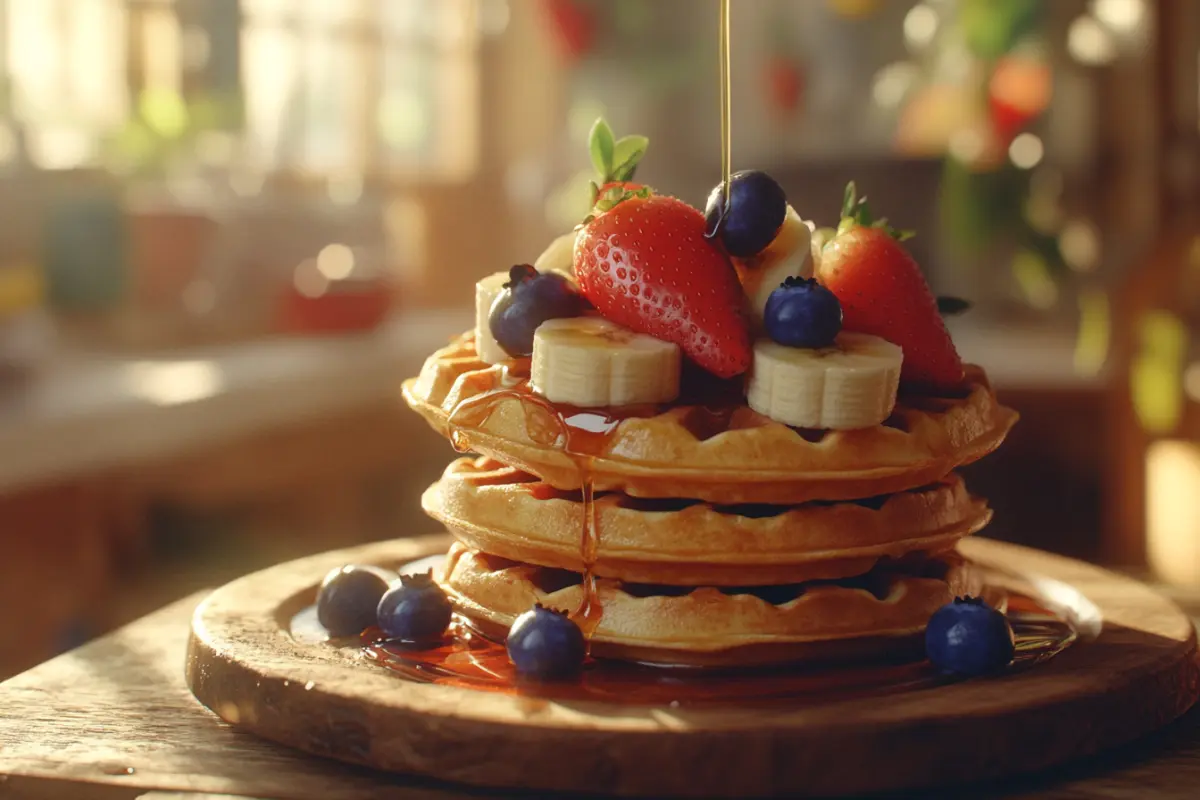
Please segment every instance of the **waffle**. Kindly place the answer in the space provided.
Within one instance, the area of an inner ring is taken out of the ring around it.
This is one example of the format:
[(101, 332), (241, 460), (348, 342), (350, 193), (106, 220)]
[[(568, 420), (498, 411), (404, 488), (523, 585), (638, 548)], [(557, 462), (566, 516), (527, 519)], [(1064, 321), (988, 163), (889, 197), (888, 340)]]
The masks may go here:
[[(773, 587), (682, 588), (599, 579), (596, 588), (603, 612), (590, 638), (593, 655), (667, 664), (703, 666), (749, 666), (828, 656), (839, 657), (882, 651), (898, 654), (914, 643), (934, 611), (957, 595), (980, 592), (978, 577), (953, 553), (930, 559), (904, 559), (882, 564), (855, 579)], [(583, 593), (578, 573), (532, 566), (473, 551), (458, 543), (451, 548), (439, 579), (458, 611), (489, 635), (505, 632), (515, 618), (536, 603), (573, 612), (580, 604)]]
[(960, 397), (900, 397), (890, 420), (872, 428), (848, 431), (800, 431), (769, 419), (740, 402), (722, 408), (678, 403), (659, 408), (631, 410), (619, 418), (582, 410), (558, 415), (545, 402), (522, 390), (503, 365), (486, 365), (476, 355), (473, 334), (467, 333), (428, 358), (419, 376), (403, 384), (405, 401), (443, 435), (451, 435), (450, 415), (460, 404), (498, 389), (470, 420), (455, 418), (463, 446), (535, 475), (560, 490), (579, 489), (586, 474), (596, 491), (618, 491), (637, 497), (683, 497), (721, 504), (795, 504), (818, 500), (846, 500), (900, 492), (937, 482), (957, 467), (979, 459), (999, 446), (1018, 416), (998, 403), (981, 369), (970, 367), (966, 392)]
[[(599, 538), (593, 574), (631, 582), (699, 586), (775, 585), (854, 576), (869, 572), (880, 560), (914, 551), (939, 552), (952, 548), (957, 540), (982, 528), (992, 516), (985, 502), (969, 495), (960, 479), (953, 474), (934, 485), (871, 500), (838, 503), (818, 502), (797, 506), (717, 506), (696, 501), (635, 498), (616, 493), (598, 495), (593, 506)], [(558, 490), (530, 475), (486, 458), (456, 460), (422, 498), (423, 509), (470, 548), (520, 562), (580, 572), (585, 570), (580, 545), (583, 515), (580, 493)]]

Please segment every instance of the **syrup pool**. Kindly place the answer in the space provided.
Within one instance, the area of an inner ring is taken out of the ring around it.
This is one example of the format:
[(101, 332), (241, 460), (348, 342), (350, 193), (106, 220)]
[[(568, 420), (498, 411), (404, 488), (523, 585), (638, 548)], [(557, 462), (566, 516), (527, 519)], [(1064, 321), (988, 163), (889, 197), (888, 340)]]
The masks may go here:
[[(359, 641), (343, 641), (343, 647), (362, 647), (369, 660), (405, 680), (467, 689), (563, 701), (589, 701), (613, 704), (672, 707), (793, 703), (828, 702), (927, 689), (950, 683), (925, 661), (729, 669), (655, 666), (590, 658), (578, 680), (559, 683), (534, 683), (520, 680), (509, 662), (504, 646), (472, 629), (467, 621), (457, 617), (440, 645), (419, 647), (384, 639), (376, 628), (365, 631)], [(1016, 655), (1009, 672), (1029, 669), (1054, 657), (1079, 640), (1081, 634), (1067, 617), (1056, 613), (1030, 595), (1009, 591), (1007, 614), (1016, 639)], [(309, 607), (292, 619), (292, 637), (310, 644), (331, 643), (316, 621), (315, 608)], [(439, 567), (440, 555), (401, 567), (401, 573), (416, 573)]]

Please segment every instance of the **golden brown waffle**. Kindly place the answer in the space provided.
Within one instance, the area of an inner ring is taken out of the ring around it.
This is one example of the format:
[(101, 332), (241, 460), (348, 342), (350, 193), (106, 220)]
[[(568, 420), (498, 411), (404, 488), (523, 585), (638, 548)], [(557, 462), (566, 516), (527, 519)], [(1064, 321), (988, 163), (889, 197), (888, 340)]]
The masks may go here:
[[(734, 588), (686, 588), (626, 583), (605, 579), (596, 582), (603, 613), (591, 637), (594, 655), (684, 665), (750, 665), (810, 657), (817, 644), (892, 642), (919, 634), (934, 611), (957, 596), (981, 591), (977, 576), (953, 553), (933, 559), (895, 561), (852, 580), (772, 587)], [(440, 580), (459, 612), (488, 632), (508, 630), (515, 617), (537, 604), (573, 612), (582, 602), (582, 589), (578, 573), (532, 566), (473, 551), (457, 543), (450, 550)]]
[[(969, 495), (960, 479), (952, 474), (935, 485), (871, 500), (834, 503), (818, 502), (797, 506), (715, 506), (697, 501), (646, 499), (611, 493), (598, 495), (593, 506), (599, 539), (593, 573), (630, 582), (698, 586), (773, 585), (860, 575), (872, 569), (881, 558), (898, 557), (913, 551), (938, 552), (950, 549), (962, 537), (981, 529), (992, 516), (985, 502)], [(423, 509), (470, 548), (525, 563), (583, 572), (581, 549), (583, 510), (579, 492), (560, 491), (528, 474), (486, 458), (456, 460), (422, 498)]]
[[(571, 411), (566, 427), (536, 396), (501, 390), (511, 383), (504, 366), (484, 364), (476, 355), (472, 333), (464, 335), (428, 358), (419, 377), (404, 383), (404, 399), (443, 435), (451, 435), (450, 417), (460, 403), (492, 392), (485, 406), (476, 406), (470, 415), (456, 417), (455, 426), (469, 448), (536, 475), (561, 490), (580, 489), (584, 467), (597, 491), (618, 491), (641, 497), (683, 497), (724, 504), (753, 503), (794, 504), (817, 500), (839, 500), (878, 496), (934, 483), (959, 466), (977, 460), (999, 446), (1018, 416), (998, 403), (981, 369), (970, 367), (967, 393), (961, 398), (901, 397), (891, 418), (882, 425), (861, 430), (810, 432), (796, 430), (756, 413), (743, 403), (714, 411), (706, 406), (679, 404), (612, 419), (600, 413)], [(563, 450), (568, 437), (586, 442), (584, 458)]]

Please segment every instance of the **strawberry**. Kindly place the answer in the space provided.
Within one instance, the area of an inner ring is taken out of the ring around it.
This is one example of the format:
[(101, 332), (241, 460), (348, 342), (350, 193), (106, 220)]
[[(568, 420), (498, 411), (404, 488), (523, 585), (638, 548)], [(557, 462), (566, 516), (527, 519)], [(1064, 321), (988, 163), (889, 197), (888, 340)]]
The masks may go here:
[(858, 201), (853, 182), (847, 189), (842, 221), (835, 236), (824, 245), (817, 272), (817, 279), (834, 293), (843, 307), (843, 329), (876, 335), (901, 347), (904, 353), (901, 381), (926, 389), (950, 391), (961, 385), (964, 378), (963, 364), (946, 329), (935, 298), (915, 261), (900, 243), (912, 234), (897, 233), (887, 226), (885, 218), (874, 222), (864, 199)]
[(698, 365), (721, 378), (729, 378), (747, 371), (753, 357), (749, 327), (742, 311), (745, 300), (737, 275), (728, 257), (705, 237), (705, 218), (701, 212), (676, 198), (650, 194), (648, 190), (634, 193), (618, 189), (607, 192), (597, 205), (599, 215), (586, 221), (577, 237), (574, 252), (575, 274), (582, 292), (604, 317), (631, 329), (675, 344)]

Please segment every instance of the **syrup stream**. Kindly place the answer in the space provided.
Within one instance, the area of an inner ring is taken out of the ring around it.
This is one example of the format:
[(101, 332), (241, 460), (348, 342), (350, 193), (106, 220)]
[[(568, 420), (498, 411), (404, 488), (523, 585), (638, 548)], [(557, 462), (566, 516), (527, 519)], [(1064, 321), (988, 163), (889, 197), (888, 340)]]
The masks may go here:
[(603, 609), (599, 599), (594, 568), (598, 557), (599, 537), (594, 500), (594, 487), (591, 475), (591, 457), (580, 456), (575, 459), (580, 478), (581, 488), (581, 512), (583, 519), (583, 527), (580, 550), (581, 559), (584, 569), (581, 585), (583, 595), (581, 603), (575, 614), (575, 619), (589, 643), (602, 617)]
[(732, 166), (731, 145), (731, 102), (730, 11), (730, 0), (720, 0), (719, 45), (721, 155), (723, 205), (719, 209), (713, 223), (706, 229), (705, 236), (710, 239), (718, 236), (732, 207), (730, 187)]
[(720, 98), (722, 182), (725, 200), (722, 216), (726, 215), (731, 207), (730, 183), (731, 177), (731, 109), (730, 0), (720, 0), (719, 50), (720, 70)]

